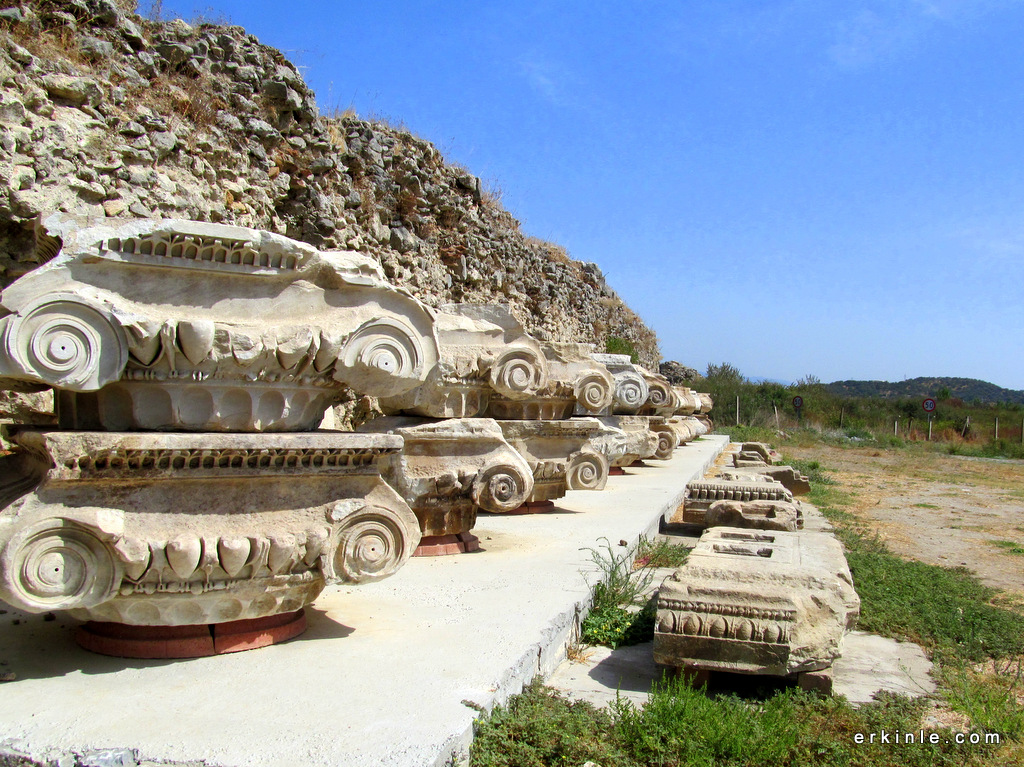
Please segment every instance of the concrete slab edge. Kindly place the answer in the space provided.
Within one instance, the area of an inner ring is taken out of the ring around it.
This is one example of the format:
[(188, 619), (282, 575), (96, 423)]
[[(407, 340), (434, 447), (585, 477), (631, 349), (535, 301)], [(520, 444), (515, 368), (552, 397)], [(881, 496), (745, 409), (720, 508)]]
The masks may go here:
[[(567, 657), (567, 649), (580, 635), (582, 622), (589, 612), (593, 600), (587, 598), (555, 616), (544, 630), (542, 639), (530, 646), (496, 684), (496, 690), (487, 702), (481, 705), (481, 714), (489, 714), (495, 707), (505, 705), (512, 696), (519, 694), (535, 677), (548, 678)], [(720, 440), (717, 450), (710, 453), (702, 466), (687, 476), (681, 486), (648, 521), (645, 527), (626, 543), (634, 549), (641, 537), (652, 538), (659, 530), (663, 521), (670, 518), (684, 498), (687, 483), (704, 475), (729, 444), (728, 437), (713, 435), (702, 438)], [(432, 767), (468, 764), (468, 752), (474, 736), (475, 719), (461, 734), (447, 740)]]

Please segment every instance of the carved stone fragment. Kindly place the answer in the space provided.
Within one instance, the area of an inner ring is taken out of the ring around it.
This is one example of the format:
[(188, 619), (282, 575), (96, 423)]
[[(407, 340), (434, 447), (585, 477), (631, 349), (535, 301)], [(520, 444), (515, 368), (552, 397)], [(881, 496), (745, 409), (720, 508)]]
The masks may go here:
[(574, 343), (543, 343), (542, 348), (548, 371), (548, 384), (531, 398), (512, 398), (497, 392), (490, 397), (488, 415), (498, 419), (515, 420), (557, 420), (571, 417), (574, 411), (583, 414), (595, 414), (607, 411), (612, 402), (615, 384), (612, 376), (605, 367), (591, 358), (591, 345)]
[(683, 503), (682, 521), (689, 524), (703, 525), (706, 510), (715, 502), (724, 500), (741, 502), (762, 501), (783, 501), (792, 504), (793, 494), (779, 483), (764, 477), (764, 481), (746, 481), (742, 482), (719, 479), (705, 479), (692, 481), (688, 483)]
[(6, 288), (0, 304), (0, 378), (6, 385), (43, 384), (59, 389), (58, 410), (62, 429), (209, 431), (292, 431), (313, 429), (343, 388), (376, 395), (396, 395), (419, 386), (437, 366), (438, 353), (433, 311), (407, 293), (388, 284), (375, 261), (355, 252), (324, 252), (272, 233), (236, 227), (185, 221), (136, 221), (118, 226), (81, 229), (55, 215), (45, 221), (46, 234), (61, 250), (56, 257)]
[(643, 371), (631, 362), (629, 355), (611, 354), (592, 354), (593, 359), (606, 367), (613, 376), (615, 386), (613, 398), (609, 415), (615, 414), (627, 415), (639, 413), (647, 402), (650, 392), (648, 383)]
[(785, 465), (767, 465), (761, 464), (757, 466), (741, 469), (735, 469), (729, 472), (723, 472), (722, 478), (737, 481), (750, 481), (756, 477), (765, 477), (772, 481), (779, 482), (795, 495), (804, 495), (810, 492), (810, 483), (808, 477), (792, 467)]
[(458, 536), (465, 542), (480, 510), (496, 513), (511, 512), (526, 502), (533, 490), (534, 480), (530, 466), (506, 441), (498, 424), (489, 418), (431, 421), (410, 417), (386, 417), (373, 420), (361, 427), (359, 431), (394, 434), (404, 438), (404, 448), (401, 452), (389, 455), (384, 465), (384, 477), (405, 499), (416, 514), (423, 537)]
[(719, 526), (705, 533), (682, 567), (664, 581), (659, 592), (654, 645), (654, 660), (667, 666), (784, 676), (827, 669), (839, 654), (839, 646), (845, 632), (852, 629), (859, 613), (859, 600), (839, 541), (825, 533), (757, 532)]
[(781, 501), (754, 501), (744, 502), (723, 500), (713, 502), (705, 512), (704, 521), (704, 528), (727, 527), (795, 532), (803, 526), (802, 513), (798, 505)]
[(591, 443), (608, 458), (610, 467), (621, 468), (643, 459), (652, 457), (658, 448), (659, 440), (658, 435), (649, 428), (648, 418), (642, 416), (604, 416), (597, 419), (604, 427), (598, 435), (591, 438)]
[(460, 418), (480, 415), (486, 412), (492, 393), (514, 400), (524, 400), (534, 397), (547, 386), (549, 377), (547, 360), (540, 343), (528, 335), (506, 307), (493, 305), (447, 304), (437, 309), (436, 328), (440, 346), (438, 365), (422, 383), (414, 389), (380, 398), (380, 406), (387, 415), (403, 413), (438, 418)]
[(609, 458), (590, 440), (601, 437), (603, 426), (596, 418), (575, 418), (561, 421), (497, 421), (505, 438), (525, 459), (533, 474), (534, 488), (526, 502), (534, 503), (562, 498), (568, 490), (603, 490), (606, 484), (609, 468)]
[(263, 435), (106, 433), (14, 430), (11, 437), (17, 451), (0, 459), (0, 598), (29, 613), (68, 609), (78, 619), (151, 626), (221, 623), (296, 611), (313, 601), (327, 583), (376, 581), (395, 572), (413, 552), (420, 538), (418, 521), (403, 499), (380, 478), (380, 460), (401, 450), (402, 438), (388, 435), (336, 434)]

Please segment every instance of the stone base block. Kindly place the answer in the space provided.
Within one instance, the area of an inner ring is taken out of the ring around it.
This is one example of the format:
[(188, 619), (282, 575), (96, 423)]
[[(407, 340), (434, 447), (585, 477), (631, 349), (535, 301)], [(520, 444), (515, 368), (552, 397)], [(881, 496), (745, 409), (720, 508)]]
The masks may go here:
[(833, 688), (833, 677), (832, 668), (831, 667), (818, 671), (801, 673), (797, 675), (797, 682), (800, 689), (809, 692), (815, 692), (824, 696), (831, 696)]
[(622, 467), (612, 466), (609, 470), (609, 476), (621, 476), (627, 474)]
[(469, 532), (450, 535), (426, 536), (422, 537), (419, 545), (412, 555), (417, 557), (439, 556), (463, 553), (468, 553), (480, 550), (479, 539)]
[(213, 624), (174, 626), (133, 626), (124, 624), (90, 621), (79, 627), (75, 634), (76, 642), (85, 649), (95, 653), (117, 657), (148, 659), (179, 659), (201, 657), (255, 649), (286, 641), (302, 634), (307, 626), (304, 610), (255, 619)]
[(531, 514), (549, 511), (556, 507), (552, 500), (542, 500), (540, 501), (530, 501), (525, 503), (512, 512), (512, 514)]

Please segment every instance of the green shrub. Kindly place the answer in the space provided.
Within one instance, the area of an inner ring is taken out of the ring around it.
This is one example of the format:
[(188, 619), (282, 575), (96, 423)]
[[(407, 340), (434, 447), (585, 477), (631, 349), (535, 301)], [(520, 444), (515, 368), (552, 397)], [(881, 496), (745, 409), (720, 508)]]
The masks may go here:
[(592, 610), (583, 622), (581, 628), (581, 640), (587, 644), (608, 646), (614, 649), (621, 646), (627, 646), (652, 641), (654, 633), (656, 605), (653, 599), (639, 612), (620, 607), (605, 607), (599, 610)]
[(629, 340), (614, 336), (609, 336), (606, 340), (605, 349), (606, 353), (613, 354), (623, 354), (628, 355), (634, 364), (638, 363), (639, 358), (634, 346)]

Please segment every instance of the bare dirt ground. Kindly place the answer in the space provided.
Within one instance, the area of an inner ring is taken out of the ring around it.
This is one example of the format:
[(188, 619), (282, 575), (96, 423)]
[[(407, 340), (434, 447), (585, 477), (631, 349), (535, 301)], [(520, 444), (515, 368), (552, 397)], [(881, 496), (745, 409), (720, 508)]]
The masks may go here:
[(785, 447), (785, 454), (817, 462), (832, 472), (840, 487), (853, 495), (853, 505), (847, 509), (874, 531), (898, 554), (932, 564), (947, 566), (963, 566), (975, 572), (986, 585), (1008, 592), (1007, 597), (1019, 604), (1024, 600), (1024, 465), (1022, 461), (955, 456), (915, 447), (905, 449), (847, 448), (818, 444), (812, 447)]

